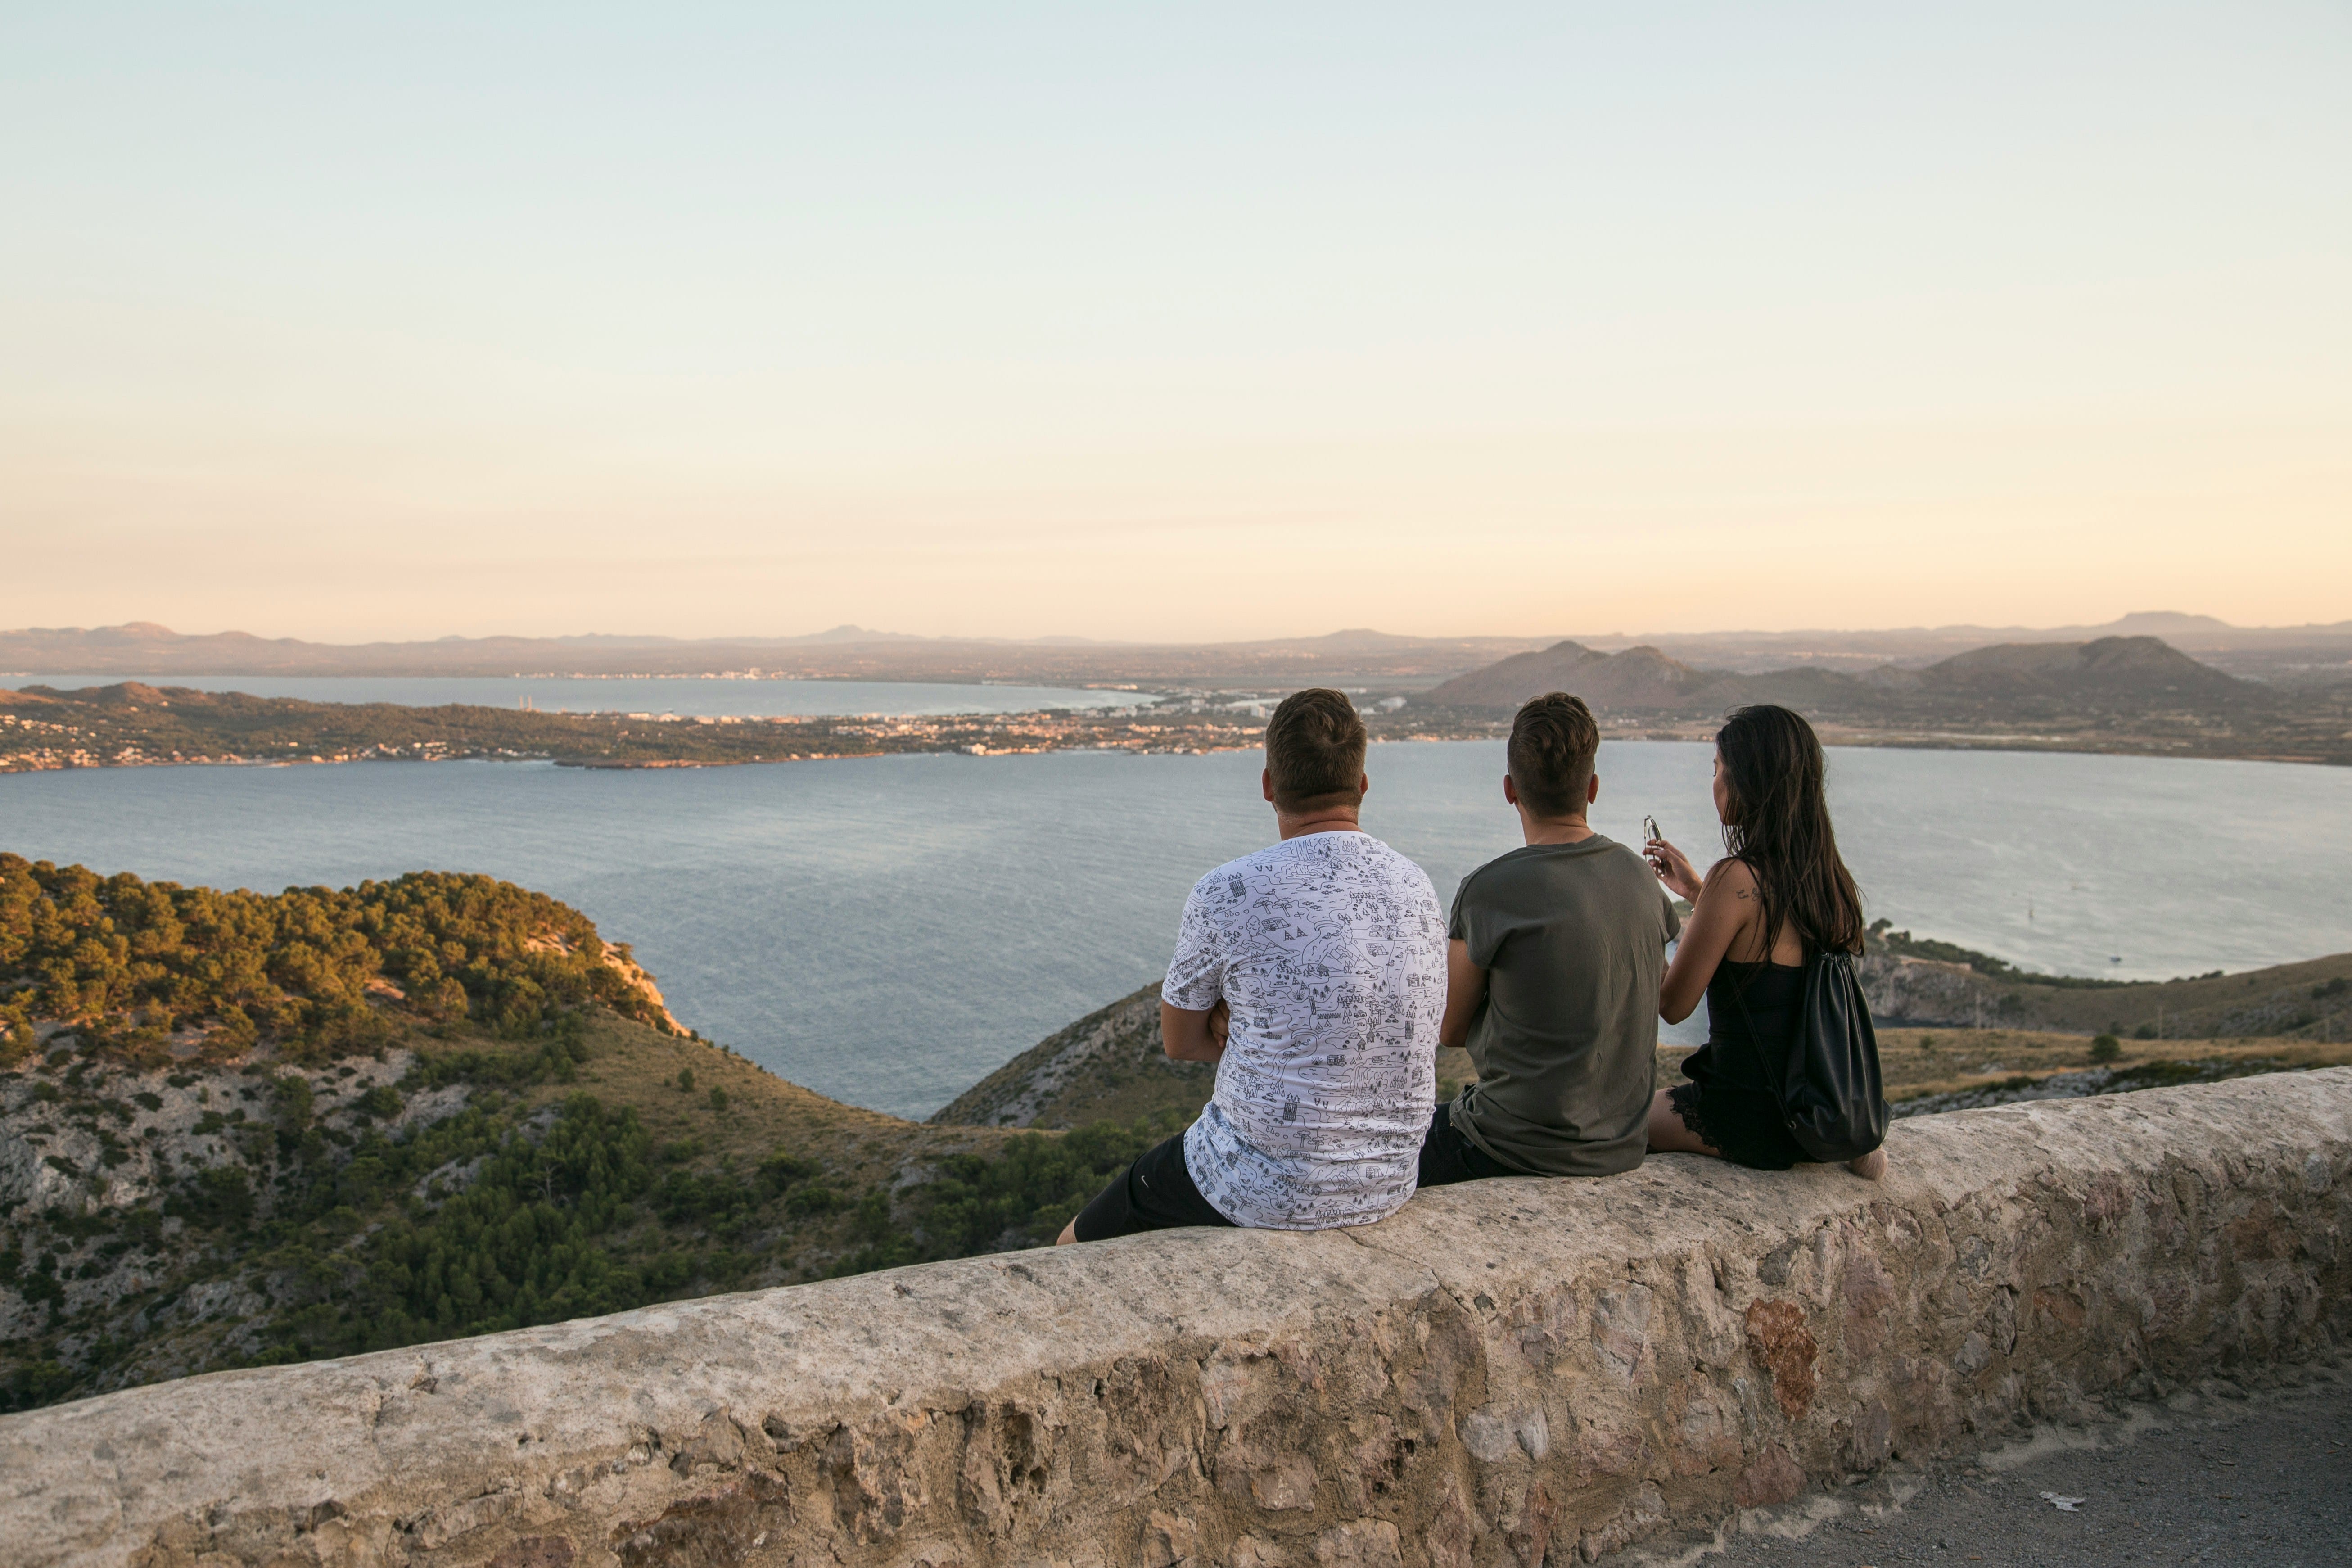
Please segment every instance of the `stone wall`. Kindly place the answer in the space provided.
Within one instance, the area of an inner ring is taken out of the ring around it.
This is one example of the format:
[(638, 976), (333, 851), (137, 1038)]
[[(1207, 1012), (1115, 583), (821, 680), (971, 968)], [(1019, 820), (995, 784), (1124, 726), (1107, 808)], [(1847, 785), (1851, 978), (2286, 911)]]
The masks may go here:
[(1534, 1568), (1761, 1504), (1887, 1461), (1988, 1443), (2015, 1423), (2077, 1415), (2111, 1396), (2245, 1363), (2336, 1354), (2352, 1325), (2352, 1068), (2078, 1101), (2003, 1107), (1898, 1123), (1881, 1186), (1822, 1167), (1769, 1176), (1675, 1155), (1613, 1180), (1491, 1182), (1424, 1194), (1396, 1219), (1349, 1234), (1183, 1233), (943, 1264), (330, 1363), (205, 1376), (0, 1420), (0, 1538), (11, 1564), (415, 1564), (418, 1565), (1067, 1564), (1076, 1568)]

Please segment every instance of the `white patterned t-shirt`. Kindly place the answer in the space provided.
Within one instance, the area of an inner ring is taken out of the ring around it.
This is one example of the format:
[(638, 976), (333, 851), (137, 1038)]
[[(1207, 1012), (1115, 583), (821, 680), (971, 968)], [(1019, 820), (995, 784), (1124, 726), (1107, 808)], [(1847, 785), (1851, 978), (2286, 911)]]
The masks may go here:
[(1311, 1230), (1370, 1223), (1397, 1211), (1414, 1193), (1419, 1151), (1433, 1110), (1434, 1061), (1446, 991), (1445, 926), (1433, 885), (1419, 866), (1366, 833), (1346, 831), (1304, 834), (1221, 867), (1199, 881), (1187, 901), (1162, 997), (1171, 1005), (1199, 1012), (1226, 1000), (1232, 1021), (1212, 1100), (1184, 1137), (1186, 1165), (1203, 1199), (1244, 1227)]

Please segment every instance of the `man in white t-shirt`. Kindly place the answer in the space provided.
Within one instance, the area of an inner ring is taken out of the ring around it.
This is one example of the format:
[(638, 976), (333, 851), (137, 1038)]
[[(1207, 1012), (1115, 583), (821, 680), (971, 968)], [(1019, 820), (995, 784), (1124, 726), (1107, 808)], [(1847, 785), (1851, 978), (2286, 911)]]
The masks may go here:
[(1213, 870), (1190, 894), (1162, 994), (1163, 1047), (1171, 1058), (1218, 1063), (1213, 1098), (1190, 1130), (1148, 1152), (1085, 1208), (1058, 1238), (1063, 1244), (1189, 1225), (1309, 1230), (1371, 1223), (1397, 1211), (1414, 1193), (1419, 1150), (1433, 1111), (1434, 1057), (1446, 996), (1446, 929), (1433, 887), (1417, 865), (1359, 828), (1367, 734), (1350, 700), (1337, 690), (1313, 689), (1286, 698), (1267, 725), (1263, 794), (1275, 805), (1280, 842)]

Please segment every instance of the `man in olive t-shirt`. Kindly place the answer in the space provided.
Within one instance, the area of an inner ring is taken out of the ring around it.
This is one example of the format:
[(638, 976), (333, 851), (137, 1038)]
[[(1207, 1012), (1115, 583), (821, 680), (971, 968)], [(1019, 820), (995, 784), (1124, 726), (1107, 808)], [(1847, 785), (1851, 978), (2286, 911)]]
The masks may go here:
[(1499, 1175), (1602, 1175), (1633, 1169), (1644, 1158), (1665, 947), (1679, 932), (1679, 919), (1651, 869), (1633, 849), (1591, 832), (1585, 813), (1597, 794), (1598, 728), (1584, 703), (1556, 692), (1528, 702), (1514, 720), (1504, 792), (1521, 817), (1526, 845), (1480, 868), (1463, 880), (1449, 919), (1449, 984), (1442, 1041), (1468, 1047), (1478, 1080), (1436, 1111), (1421, 1153), (1420, 1186)]

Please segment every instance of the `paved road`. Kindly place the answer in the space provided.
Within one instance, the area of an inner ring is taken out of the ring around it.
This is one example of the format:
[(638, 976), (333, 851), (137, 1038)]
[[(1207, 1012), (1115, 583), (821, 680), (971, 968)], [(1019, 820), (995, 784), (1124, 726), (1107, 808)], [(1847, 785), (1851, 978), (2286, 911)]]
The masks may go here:
[[(2210, 1563), (2242, 1568), (2345, 1568), (2352, 1563), (2352, 1373), (2320, 1371), (2305, 1384), (2248, 1393), (2223, 1383), (2156, 1405), (2132, 1406), (2116, 1423), (2038, 1433), (2031, 1441), (1977, 1458), (1893, 1468), (1870, 1481), (1832, 1494), (1803, 1498), (1717, 1542), (1660, 1543), (1603, 1560), (1621, 1568), (1673, 1563), (1709, 1568), (1770, 1563), (1775, 1568), (1857, 1568), (1914, 1563), (2009, 1568)], [(2072, 1511), (2061, 1511), (2042, 1493), (2082, 1500)]]

